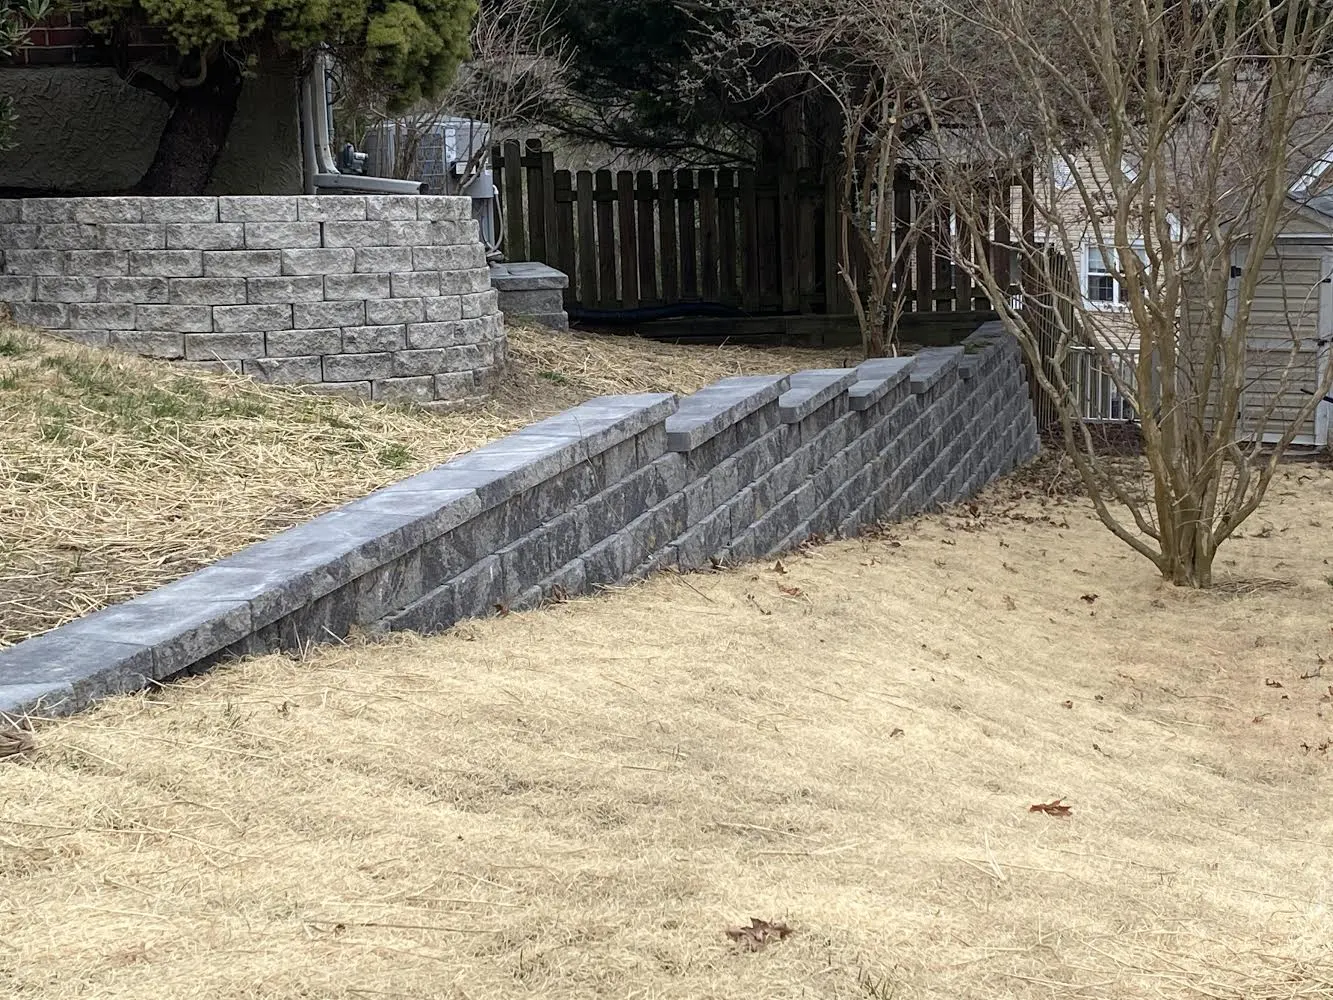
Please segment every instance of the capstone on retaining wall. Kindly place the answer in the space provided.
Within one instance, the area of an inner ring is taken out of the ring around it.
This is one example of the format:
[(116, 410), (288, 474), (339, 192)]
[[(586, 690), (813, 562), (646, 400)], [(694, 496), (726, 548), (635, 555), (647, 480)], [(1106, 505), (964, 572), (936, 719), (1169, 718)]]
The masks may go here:
[(450, 402), (480, 397), (506, 356), (503, 322), (469, 199), (459, 197), (344, 195), (162, 198), (0, 199), (0, 301), (9, 302), (17, 322), (53, 330), (64, 338), (215, 370), (228, 369), (268, 382), (298, 385), (382, 400)]
[(1017, 346), (995, 326), (982, 327), (963, 347), (929, 350), (911, 358), (870, 361), (855, 369), (727, 379), (679, 401), (670, 394), (596, 399), (271, 538), (168, 586), (0, 651), (0, 712), (59, 714), (231, 657), (305, 646), (346, 636), (353, 628), (437, 632), (463, 619), (632, 581), (662, 569), (696, 570), (781, 553), (817, 535), (853, 535), (875, 521), (900, 518), (967, 497), (1036, 454), (1037, 432)]

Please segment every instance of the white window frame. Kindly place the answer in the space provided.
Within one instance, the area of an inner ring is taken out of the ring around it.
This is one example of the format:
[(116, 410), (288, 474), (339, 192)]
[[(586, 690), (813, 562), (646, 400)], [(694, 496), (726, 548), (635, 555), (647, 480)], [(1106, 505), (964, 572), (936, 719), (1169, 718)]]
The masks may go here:
[[(1123, 300), (1123, 289), (1121, 283), (1113, 278), (1113, 298), (1109, 301), (1094, 299), (1089, 295), (1090, 287), (1090, 254), (1099, 249), (1096, 244), (1085, 244), (1080, 248), (1079, 267), (1081, 291), (1085, 304), (1088, 308), (1109, 311), (1125, 311), (1127, 307)], [(1142, 251), (1146, 248), (1143, 240), (1135, 240), (1128, 243), (1131, 250)], [(1098, 275), (1109, 275), (1107, 271), (1099, 271)], [(1115, 248), (1111, 248), (1111, 252), (1116, 253)]]

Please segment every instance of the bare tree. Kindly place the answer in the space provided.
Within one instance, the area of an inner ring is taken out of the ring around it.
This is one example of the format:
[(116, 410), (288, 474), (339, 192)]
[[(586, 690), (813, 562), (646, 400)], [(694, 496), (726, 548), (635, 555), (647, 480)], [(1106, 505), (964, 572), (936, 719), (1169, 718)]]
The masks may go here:
[(897, 327), (904, 308), (907, 266), (918, 245), (921, 219), (930, 216), (918, 192), (916, 211), (903, 211), (911, 147), (924, 123), (913, 84), (923, 71), (916, 61), (926, 46), (913, 32), (932, 23), (911, 16), (914, 5), (906, 0), (853, 4), (830, 0), (794, 4), (781, 0), (721, 0), (726, 30), (717, 28), (717, 4), (701, 20), (696, 60), (718, 72), (735, 100), (746, 103), (758, 119), (783, 118), (798, 124), (787, 128), (788, 162), (798, 141), (817, 149), (820, 169), (835, 180), (838, 243), (829, 250), (838, 254), (840, 275), (856, 315), (866, 355), (879, 356), (893, 352)]
[(350, 126), (359, 133), (375, 126), (392, 135), (392, 161), (387, 165), (392, 176), (411, 179), (420, 172), (422, 146), (444, 117), (462, 117), (473, 122), (466, 144), (467, 156), (458, 163), (456, 179), (459, 188), (465, 188), (483, 171), (491, 146), (523, 132), (538, 121), (538, 112), (552, 101), (558, 101), (570, 64), (569, 50), (557, 33), (556, 8), (547, 0), (481, 0), (470, 38), (471, 58), (461, 66), (448, 90), (400, 115), (387, 114), (372, 80), (349, 81), (349, 90), (356, 93), (357, 123)]
[[(1287, 448), (1314, 428), (1333, 379), (1333, 366), (1323, 365), (1319, 306), (1330, 265), (1291, 236), (1318, 203), (1318, 171), (1299, 181), (1311, 163), (1326, 159), (1333, 136), (1333, 94), (1324, 68), (1333, 32), (1327, 0), (947, 0), (940, 13), (944, 43), (916, 86), (932, 127), (925, 167), (931, 186), (954, 206), (957, 258), (985, 288), (1007, 328), (1022, 345), (1061, 428), (1064, 445), (1106, 526), (1178, 586), (1209, 587), (1217, 548), (1257, 509)], [(1086, 420), (1091, 379), (1110, 386), (1138, 421), (1147, 468), (1108, 461)], [(1025, 302), (1012, 303), (979, 243), (989, 210), (1014, 215), (1011, 181), (1018, 176), (1030, 225), (1014, 225), (1013, 249), (1023, 270)], [(999, 113), (987, 83), (1004, 76), (1027, 97)]]

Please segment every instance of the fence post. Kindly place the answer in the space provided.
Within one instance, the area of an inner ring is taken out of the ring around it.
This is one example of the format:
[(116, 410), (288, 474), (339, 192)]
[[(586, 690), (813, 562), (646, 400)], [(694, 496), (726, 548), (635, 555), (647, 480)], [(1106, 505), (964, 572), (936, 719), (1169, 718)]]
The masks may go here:
[(681, 294), (683, 299), (696, 302), (699, 296), (697, 250), (696, 193), (693, 171), (689, 170), (677, 171), (677, 210), (679, 229)]
[(612, 175), (609, 170), (603, 169), (596, 172), (594, 195), (596, 204), (597, 254), (599, 277), (599, 308), (614, 309), (618, 302), (615, 224), (615, 194)]
[(736, 191), (734, 170), (724, 168), (719, 174), (718, 195), (720, 278), (720, 297), (723, 302), (732, 303), (739, 299), (738, 278), (738, 251), (736, 221)]
[(521, 162), (524, 167), (527, 210), (528, 255), (531, 260), (546, 263), (554, 256), (549, 253), (546, 220), (546, 184), (542, 169), (543, 165), (542, 145), (539, 139), (528, 139), (524, 145), (524, 154)]
[(638, 172), (635, 195), (638, 218), (638, 264), (639, 286), (641, 301), (654, 302), (658, 300), (658, 279), (654, 209), (656, 195), (652, 171), (643, 170)]
[(755, 172), (750, 168), (743, 168), (739, 174), (739, 183), (741, 218), (741, 234), (743, 261), (742, 289), (742, 304), (748, 310), (757, 310), (761, 303), (758, 237), (758, 202)]
[(661, 258), (662, 292), (665, 301), (670, 302), (678, 299), (680, 292), (679, 280), (675, 182), (674, 172), (662, 169), (658, 174), (658, 198)]
[(717, 200), (716, 191), (716, 174), (711, 170), (699, 170), (698, 175), (700, 235), (700, 255), (701, 293), (704, 301), (717, 302), (719, 281)]
[(512, 261), (528, 260), (528, 251), (525, 233), (522, 157), (521, 147), (517, 140), (507, 140), (503, 147), (503, 176), (502, 181), (506, 220), (506, 258)]
[(589, 171), (579, 171), (577, 175), (578, 264), (579, 268), (580, 302), (586, 308), (593, 308), (602, 300), (598, 288), (598, 258), (595, 225), (595, 210), (593, 174)]
[(576, 263), (575, 214), (573, 183), (571, 172), (567, 170), (552, 171), (552, 198), (555, 221), (558, 267), (569, 277), (569, 284), (565, 291), (565, 304), (582, 303), (584, 293), (579, 290), (580, 280)]
[(634, 195), (634, 178), (632, 172), (624, 170), (616, 174), (616, 193), (618, 205), (620, 279), (622, 308), (637, 309), (640, 301), (638, 263), (638, 244)]

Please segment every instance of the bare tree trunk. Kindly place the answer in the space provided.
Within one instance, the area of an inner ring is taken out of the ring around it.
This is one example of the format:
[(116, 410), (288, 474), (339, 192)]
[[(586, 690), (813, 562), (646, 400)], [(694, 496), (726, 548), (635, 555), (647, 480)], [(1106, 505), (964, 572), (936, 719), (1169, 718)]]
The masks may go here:
[(149, 168), (134, 190), (134, 194), (160, 196), (186, 196), (203, 194), (231, 130), (242, 85), (241, 76), (225, 63), (217, 63), (211, 67), (202, 85), (177, 89), (169, 119), (159, 140), (157, 151)]

